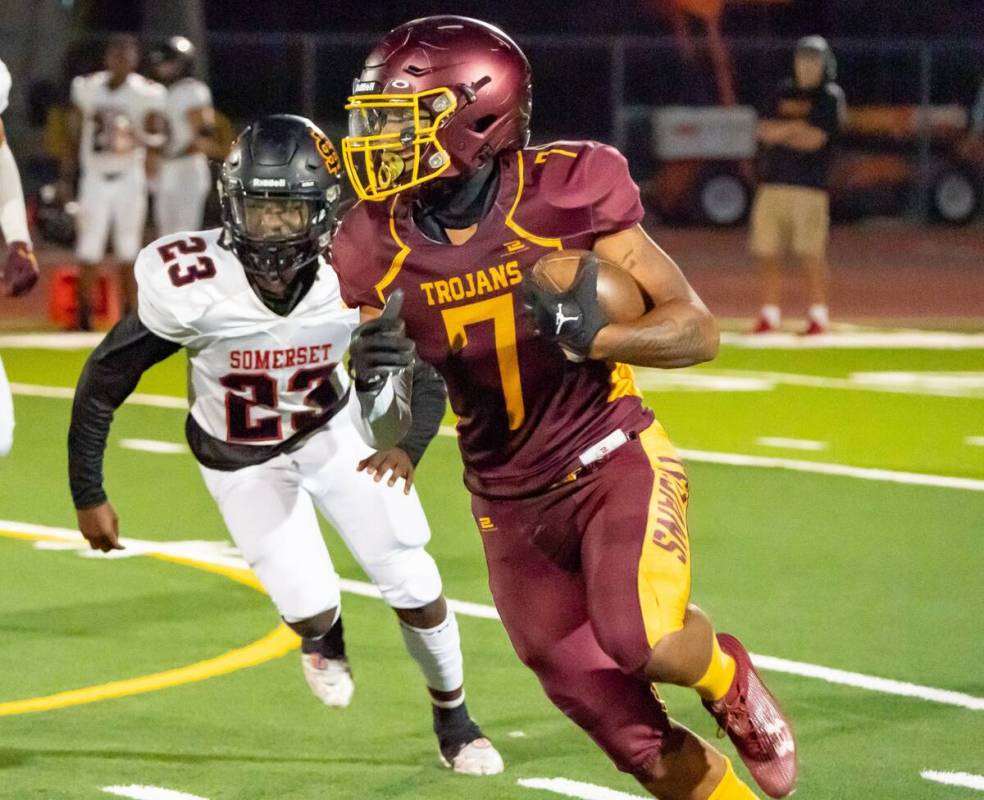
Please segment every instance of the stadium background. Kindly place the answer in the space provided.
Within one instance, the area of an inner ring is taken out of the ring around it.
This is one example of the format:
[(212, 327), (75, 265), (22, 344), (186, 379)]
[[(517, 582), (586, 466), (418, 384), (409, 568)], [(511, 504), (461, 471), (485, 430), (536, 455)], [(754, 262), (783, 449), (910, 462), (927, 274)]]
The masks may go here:
[[(763, 661), (797, 724), (803, 748), (803, 798), (970, 798), (983, 784), (984, 688), (978, 664), (984, 633), (984, 550), (984, 232), (974, 207), (963, 225), (940, 225), (935, 204), (941, 179), (956, 173), (980, 203), (984, 113), (978, 94), (984, 72), (984, 9), (980, 2), (773, 1), (725, 3), (720, 21), (736, 100), (761, 110), (802, 34), (824, 33), (833, 43), (850, 109), (832, 244), (834, 333), (814, 343), (783, 333), (765, 343), (742, 335), (756, 307), (756, 282), (741, 214), (733, 226), (708, 226), (696, 188), (711, 173), (748, 181), (741, 160), (701, 159), (667, 165), (652, 142), (653, 112), (667, 106), (713, 107), (723, 99), (705, 19), (688, 13), (683, 40), (667, 2), (456, 2), (452, 10), (495, 21), (517, 36), (534, 63), (534, 138), (598, 138), (622, 146), (649, 202), (648, 225), (725, 324), (725, 344), (716, 363), (679, 373), (640, 372), (647, 398), (685, 454), (694, 486), (695, 596), (726, 627), (736, 626)], [(358, 687), (354, 706), (334, 716), (308, 697), (294, 655), (278, 657), (292, 642), (263, 639), (277, 621), (262, 596), (225, 578), (243, 578), (224, 546), (227, 536), (180, 438), (185, 363), (177, 356), (146, 375), (137, 400), (120, 411), (107, 456), (108, 485), (134, 553), (156, 553), (160, 558), (81, 559), (69, 534), (75, 520), (66, 486), (64, 442), (72, 387), (94, 338), (48, 337), (50, 274), (71, 255), (40, 243), (43, 282), (27, 301), (0, 300), (0, 351), (14, 387), (18, 425), (14, 450), (0, 471), (0, 798), (98, 798), (112, 785), (157, 785), (204, 798), (523, 798), (586, 790), (559, 783), (537, 790), (531, 781), (564, 779), (638, 795), (544, 699), (488, 613), (484, 568), (460, 481), (460, 463), (450, 436), (437, 438), (418, 478), (450, 596), (476, 605), (462, 623), (472, 705), (509, 762), (506, 775), (484, 783), (445, 775), (436, 767), (425, 708), (389, 615), (377, 601), (352, 593), (344, 600)], [(430, 2), (144, 3), (5, 0), (0, 26), (0, 55), (14, 73), (15, 95), (5, 119), (29, 192), (50, 179), (61, 104), (71, 75), (95, 67), (107, 30), (138, 30), (148, 42), (166, 33), (186, 32), (199, 42), (218, 108), (235, 128), (254, 116), (288, 109), (306, 113), (340, 136), (343, 99), (368, 44), (387, 26), (449, 6)], [(257, 665), (205, 680), (94, 692), (85, 689), (210, 661), (254, 641)], [(706, 736), (714, 734), (691, 696), (667, 693), (674, 714)], [(364, 579), (333, 537), (332, 552), (345, 578)], [(791, 315), (804, 305), (791, 274), (787, 279)], [(679, 3), (710, 12), (721, 3)]]

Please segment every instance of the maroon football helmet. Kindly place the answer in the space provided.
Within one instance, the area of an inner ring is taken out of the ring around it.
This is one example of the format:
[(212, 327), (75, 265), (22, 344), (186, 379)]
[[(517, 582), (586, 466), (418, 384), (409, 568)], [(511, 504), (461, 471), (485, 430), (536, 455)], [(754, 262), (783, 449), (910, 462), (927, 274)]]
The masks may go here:
[(346, 107), (349, 112), (349, 136), (342, 140), (343, 154), (353, 186), (360, 198), (375, 201), (442, 176), (447, 178), (470, 173), (503, 150), (523, 148), (528, 141), (532, 91), (530, 64), (519, 47), (500, 29), (477, 20), (456, 16), (433, 16), (408, 22), (390, 31), (370, 53)]

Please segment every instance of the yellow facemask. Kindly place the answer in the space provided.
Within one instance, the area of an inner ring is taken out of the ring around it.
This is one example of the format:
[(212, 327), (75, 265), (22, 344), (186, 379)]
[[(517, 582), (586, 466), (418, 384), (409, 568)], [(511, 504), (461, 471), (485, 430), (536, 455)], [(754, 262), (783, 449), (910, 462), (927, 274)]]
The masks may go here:
[(414, 93), (397, 94), (393, 93), (361, 94), (350, 96), (345, 107), (349, 114), (349, 136), (342, 138), (342, 152), (350, 182), (360, 199), (378, 201), (436, 178), (450, 167), (450, 157), (435, 135), (457, 108), (457, 100), (449, 88), (443, 87)]

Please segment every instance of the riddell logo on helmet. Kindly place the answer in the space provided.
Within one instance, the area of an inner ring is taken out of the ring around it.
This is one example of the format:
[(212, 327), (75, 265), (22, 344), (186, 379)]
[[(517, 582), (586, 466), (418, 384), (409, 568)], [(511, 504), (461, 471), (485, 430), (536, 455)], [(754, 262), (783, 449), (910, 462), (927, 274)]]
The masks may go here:
[(286, 187), (287, 183), (285, 178), (253, 178), (251, 184), (253, 188), (282, 188)]

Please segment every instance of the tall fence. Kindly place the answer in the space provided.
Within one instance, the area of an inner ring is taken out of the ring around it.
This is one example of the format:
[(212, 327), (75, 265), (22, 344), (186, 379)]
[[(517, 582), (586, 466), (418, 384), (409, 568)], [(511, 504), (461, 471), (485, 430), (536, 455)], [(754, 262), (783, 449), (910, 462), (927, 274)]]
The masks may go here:
[[(726, 61), (714, 60), (705, 40), (695, 39), (688, 50), (672, 37), (606, 37), (550, 35), (519, 38), (534, 68), (534, 140), (593, 138), (611, 142), (627, 153), (636, 177), (644, 181), (660, 168), (658, 148), (654, 143), (653, 114), (666, 107), (711, 107), (721, 103), (721, 80), (731, 81), (738, 103), (765, 112), (778, 83), (790, 74), (795, 41), (762, 38), (729, 40)], [(839, 63), (838, 81), (845, 91), (850, 112), (845, 146), (867, 157), (865, 169), (896, 180), (898, 210), (926, 214), (931, 205), (934, 181), (942, 171), (965, 160), (961, 143), (972, 126), (976, 101), (978, 117), (984, 117), (984, 101), (978, 96), (984, 73), (984, 42), (973, 40), (934, 41), (845, 39), (831, 41)], [(267, 113), (293, 110), (315, 119), (336, 137), (345, 131), (344, 101), (375, 36), (367, 34), (210, 33), (208, 39), (210, 79), (217, 107), (238, 124)], [(67, 73), (98, 67), (99, 41), (94, 39), (75, 47), (67, 61)]]

